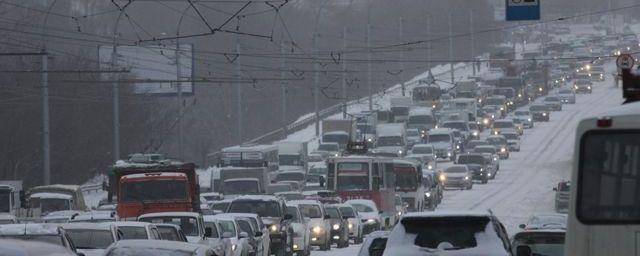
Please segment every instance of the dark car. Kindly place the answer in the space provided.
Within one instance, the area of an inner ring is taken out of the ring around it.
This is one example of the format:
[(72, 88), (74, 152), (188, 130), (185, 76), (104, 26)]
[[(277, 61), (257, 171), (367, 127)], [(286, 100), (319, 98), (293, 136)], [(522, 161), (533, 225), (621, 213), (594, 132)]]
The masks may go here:
[(548, 122), (550, 119), (550, 114), (549, 107), (545, 105), (533, 105), (529, 107), (529, 111), (530, 111), (532, 115), (533, 121), (538, 122), (543, 121)]
[(268, 227), (271, 244), (270, 245), (271, 254), (281, 255), (285, 255), (292, 250), (293, 242), (293, 229), (290, 224), (292, 218), (291, 214), (287, 214), (285, 202), (283, 199), (273, 196), (242, 196), (233, 200), (229, 205), (227, 213), (256, 213)]
[(574, 89), (576, 93), (587, 93), (591, 94), (592, 92), (592, 82), (589, 80), (585, 79), (581, 79), (574, 82)]
[(425, 192), (425, 199), (424, 203), (425, 205), (425, 209), (430, 210), (434, 210), (437, 206), (437, 205), (441, 203), (443, 195), (443, 186), (435, 172), (427, 172), (423, 174), (422, 182)]
[(522, 231), (514, 235), (511, 241), (512, 250), (514, 255), (564, 255), (565, 234), (565, 230), (561, 229), (543, 229), (541, 230), (532, 230)]
[(462, 164), (466, 165), (468, 169), (472, 172), (472, 179), (480, 181), (484, 184), (486, 184), (490, 178), (488, 174), (489, 173), (488, 166), (489, 164), (485, 158), (481, 153), (469, 153), (463, 154), (458, 156), (456, 163), (458, 164)]
[(349, 241), (348, 218), (343, 217), (341, 213), (339, 208), (335, 205), (325, 205), (325, 211), (329, 220), (331, 225), (331, 229), (330, 233), (332, 242), (336, 243), (338, 248), (344, 248), (349, 246)]
[(568, 181), (563, 181), (558, 183), (557, 187), (552, 188), (556, 192), (555, 197), (555, 208), (556, 212), (564, 213), (568, 212), (569, 207), (570, 191), (570, 182)]
[(555, 96), (548, 96), (544, 98), (544, 103), (548, 106), (549, 106), (552, 111), (561, 111), (562, 109), (562, 103), (560, 98)]
[(376, 231), (368, 235), (361, 248), (357, 256), (382, 256), (386, 247), (387, 239), (388, 241), (389, 231)]

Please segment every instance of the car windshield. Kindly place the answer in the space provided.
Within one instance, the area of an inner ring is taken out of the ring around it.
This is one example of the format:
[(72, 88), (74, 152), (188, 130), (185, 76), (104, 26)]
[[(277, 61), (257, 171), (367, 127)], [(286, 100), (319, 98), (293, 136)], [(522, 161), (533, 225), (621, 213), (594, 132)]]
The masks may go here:
[(143, 181), (128, 181), (123, 183), (120, 195), (119, 195), (118, 200), (124, 202), (153, 201), (168, 200), (186, 200), (188, 194), (186, 180), (147, 180)]
[(340, 217), (339, 213), (338, 208), (332, 207), (326, 207), (325, 210), (326, 214), (330, 216), (330, 218), (335, 219), (340, 219)]
[(67, 233), (70, 237), (77, 249), (106, 249), (110, 244), (114, 242), (114, 238), (110, 230), (102, 230), (80, 229), (65, 229)]
[(46, 198), (38, 198), (40, 199), (36, 201), (39, 201), (41, 212), (45, 213), (52, 212), (67, 210), (70, 210), (70, 202), (68, 199)]
[(447, 128), (456, 129), (462, 131), (468, 131), (469, 129), (468, 124), (465, 122), (447, 122), (442, 125), (443, 128)]
[(547, 107), (546, 106), (536, 105), (530, 107), (530, 111), (547, 111)]
[(531, 114), (527, 111), (516, 111), (515, 110), (514, 115), (519, 116), (528, 116)]
[(407, 123), (410, 125), (421, 124), (426, 125), (435, 123), (434, 122), (434, 120), (432, 116), (428, 115), (418, 115), (412, 116), (414, 115), (410, 116), (409, 117)]
[(489, 98), (485, 100), (485, 105), (503, 105), (505, 103), (505, 99), (499, 98)]
[(42, 242), (55, 245), (64, 246), (63, 241), (61, 236), (57, 235), (0, 235), (0, 239), (15, 239), (20, 240), (33, 241)]
[(237, 219), (237, 224), (240, 231), (241, 232), (247, 232), (245, 233), (250, 234), (254, 233), (252, 229), (251, 225), (248, 220), (242, 219)]
[(276, 181), (304, 181), (305, 177), (305, 174), (303, 173), (292, 172), (288, 172), (286, 173), (281, 173), (276, 176)]
[(508, 140), (515, 140), (519, 139), (519, 138), (518, 134), (514, 133), (501, 133), (501, 135), (505, 137)]
[(303, 216), (307, 218), (323, 218), (321, 209), (319, 205), (304, 204), (300, 204), (299, 207)]
[(231, 202), (216, 202), (211, 204), (211, 209), (214, 210), (225, 212), (227, 209), (230, 203)]
[(239, 200), (231, 203), (230, 207), (228, 212), (233, 213), (254, 213), (261, 217), (281, 217), (282, 214), (279, 203), (274, 201), (250, 200)]
[(457, 250), (477, 247), (480, 242), (486, 243), (493, 239), (499, 240), (494, 230), (492, 234), (486, 232), (493, 229), (487, 227), (490, 221), (488, 217), (466, 217), (419, 218), (404, 218), (400, 221), (407, 233), (415, 236), (413, 244), (419, 247), (435, 249), (436, 248), (450, 248), (446, 250)]
[(433, 149), (432, 147), (422, 146), (414, 146), (412, 150), (412, 153), (415, 154), (431, 154), (433, 153)]
[(568, 90), (564, 89), (566, 90), (561, 90), (557, 93), (562, 94), (573, 94), (573, 91), (572, 90)]
[(221, 231), (223, 234), (228, 232), (231, 233), (232, 236), (236, 236), (237, 234), (236, 226), (233, 221), (225, 220), (218, 221)]
[(451, 136), (448, 134), (435, 134), (433, 135), (429, 135), (428, 138), (429, 143), (446, 142), (450, 142), (451, 140)]
[(411, 137), (419, 136), (420, 134), (418, 130), (413, 129), (409, 129), (408, 131), (407, 129), (407, 136), (413, 136)]
[(466, 169), (462, 167), (450, 167), (444, 170), (446, 171), (444, 172), (449, 173), (463, 173), (467, 172), (467, 169)]
[(297, 223), (299, 223), (301, 221), (298, 217), (298, 212), (297, 207), (293, 206), (287, 206), (286, 213), (291, 215), (292, 217), (291, 221)]
[(339, 150), (339, 146), (340, 145), (336, 144), (323, 143), (318, 146), (318, 150), (323, 151), (331, 152), (335, 152)]
[(374, 212), (375, 210), (371, 207), (367, 205), (354, 203), (352, 204), (354, 207), (359, 212)]
[(145, 240), (150, 238), (149, 237), (145, 227), (125, 226), (119, 226), (118, 228), (122, 233), (121, 239), (125, 240), (132, 239), (141, 239)]
[(495, 121), (493, 125), (494, 128), (513, 128), (513, 122), (501, 121)]
[(157, 226), (158, 232), (159, 230), (160, 235), (163, 240), (176, 241), (182, 241), (179, 234), (175, 228), (167, 226)]
[(139, 221), (145, 222), (156, 223), (174, 224), (180, 226), (183, 232), (187, 236), (200, 236), (199, 232), (198, 221), (195, 217), (171, 216), (158, 216), (156, 217), (145, 217), (139, 218)]
[(523, 232), (516, 235), (513, 240), (514, 250), (517, 250), (517, 246), (524, 245), (528, 246), (531, 251), (531, 255), (556, 256), (560, 256), (565, 255), (564, 252), (565, 236), (564, 232)]
[(339, 209), (343, 216), (344, 217), (351, 218), (355, 218), (356, 216), (355, 212), (354, 212), (353, 208), (349, 207), (340, 207)]
[(325, 142), (334, 142), (340, 144), (347, 144), (349, 137), (347, 134), (326, 134), (322, 136), (322, 141)]
[(506, 138), (502, 137), (490, 137), (486, 139), (489, 144), (496, 145), (500, 145), (507, 144)]
[(485, 159), (484, 158), (482, 155), (459, 155), (457, 163), (460, 164), (484, 164)]
[(229, 180), (224, 182), (223, 191), (224, 189), (224, 194), (231, 195), (253, 195), (260, 194), (259, 188), (258, 188), (256, 180)]
[(376, 145), (379, 147), (388, 146), (404, 146), (404, 142), (402, 137), (398, 136), (386, 136), (382, 137), (378, 137), (376, 141)]
[(474, 152), (479, 153), (490, 153), (494, 154), (496, 153), (496, 149), (493, 147), (475, 147), (474, 150)]
[(543, 100), (546, 102), (555, 102), (559, 101), (559, 99), (555, 97), (547, 97)]

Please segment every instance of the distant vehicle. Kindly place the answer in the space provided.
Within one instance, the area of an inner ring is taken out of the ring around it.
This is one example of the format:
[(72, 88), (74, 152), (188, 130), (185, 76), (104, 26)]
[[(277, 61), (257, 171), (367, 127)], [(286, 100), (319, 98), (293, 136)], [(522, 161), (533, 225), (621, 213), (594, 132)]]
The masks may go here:
[(556, 187), (552, 188), (555, 192), (555, 208), (556, 212), (562, 213), (566, 213), (569, 211), (570, 195), (570, 191), (571, 183), (568, 181), (563, 181), (558, 183)]
[(278, 147), (275, 145), (242, 145), (238, 146), (234, 146), (225, 148), (222, 149), (222, 153), (219, 165), (221, 167), (243, 167), (248, 168), (265, 167), (270, 171), (277, 171), (279, 168), (279, 158)]
[(204, 256), (212, 256), (216, 255), (212, 249), (204, 245), (200, 245), (173, 241), (153, 241), (153, 242), (138, 240), (125, 240), (123, 241), (119, 241), (111, 245), (106, 251), (105, 256), (137, 255), (181, 255)]
[(576, 93), (587, 93), (591, 94), (592, 92), (592, 84), (590, 80), (583, 79), (579, 79), (574, 82), (574, 89)]
[(576, 102), (576, 98), (574, 90), (570, 89), (560, 89), (557, 94), (557, 95), (560, 99), (562, 103), (567, 104), (575, 104)]
[(228, 199), (242, 195), (256, 195), (263, 194), (269, 190), (269, 170), (264, 167), (224, 167), (220, 169), (221, 190), (219, 192), (224, 194)]
[[(166, 223), (168, 224), (161, 223), (163, 224), (155, 224), (161, 236), (162, 240), (172, 241), (187, 242), (189, 242), (188, 241), (182, 230), (179, 225), (171, 224)], [(214, 236), (218, 237), (217, 236), (217, 228), (215, 232), (214, 231)]]
[(535, 214), (529, 218), (526, 224), (520, 224), (519, 228), (527, 230), (544, 229), (566, 229), (568, 215), (566, 214), (550, 213), (547, 214)]
[(406, 130), (407, 134), (407, 145), (409, 148), (416, 144), (421, 143), (424, 135), (417, 130), (419, 129), (408, 129)]
[(286, 213), (286, 206), (284, 200), (278, 198), (274, 196), (242, 196), (233, 200), (229, 206), (228, 211), (230, 213), (254, 213), (259, 215), (266, 226), (267, 224), (270, 234), (271, 246), (270, 244), (271, 253), (274, 253), (279, 256), (284, 255), (292, 248), (292, 244), (293, 231), (290, 225), (290, 221), (292, 216)]
[(516, 118), (512, 118), (514, 125), (514, 127), (519, 136), (524, 134), (524, 123), (523, 125), (522, 120)]
[(376, 137), (375, 148), (370, 150), (375, 153), (387, 153), (396, 155), (400, 157), (406, 155), (407, 151), (407, 140), (406, 125), (403, 123), (392, 123), (390, 124), (378, 124), (376, 128), (377, 133)]
[[(409, 159), (413, 159), (419, 161), (422, 165), (422, 169), (425, 170), (433, 170), (437, 168), (437, 161), (436, 157), (434, 153), (419, 153), (422, 152), (434, 152), (431, 145), (429, 144), (419, 144), (421, 145), (418, 150), (414, 151), (412, 150), (405, 158)], [(426, 147), (421, 146), (426, 145)], [(415, 153), (412, 152), (417, 152)]]
[[(392, 97), (394, 98), (390, 98), (390, 110), (393, 117), (393, 122), (399, 123), (400, 122), (406, 122), (408, 118), (409, 113), (409, 109), (412, 103), (412, 102), (411, 98), (407, 97)], [(376, 131), (379, 132), (379, 130)]]
[(484, 140), (471, 140), (466, 144), (465, 149), (465, 151), (468, 152), (473, 152), (475, 147), (479, 146), (488, 145), (490, 144)]
[(206, 222), (210, 225), (213, 223), (217, 223), (221, 229), (218, 231), (222, 233), (222, 239), (228, 241), (230, 248), (226, 248), (225, 252), (230, 253), (231, 256), (244, 256), (248, 255), (251, 248), (248, 238), (249, 238), (249, 234), (241, 229), (236, 219), (236, 216), (229, 214), (217, 214), (219, 215), (208, 216), (204, 216)]
[(495, 147), (497, 151), (497, 155), (502, 159), (508, 159), (510, 155), (509, 147), (508, 144), (508, 140), (504, 137), (506, 136), (498, 135), (490, 135), (486, 140), (487, 142)]
[(6, 255), (44, 255), (67, 256), (76, 256), (82, 254), (77, 254), (68, 248), (58, 245), (46, 242), (37, 241), (31, 240), (23, 240), (7, 238), (5, 239), (0, 239), (0, 247)]
[(512, 119), (500, 119), (494, 121), (493, 124), (491, 135), (498, 135), (504, 129), (515, 129), (515, 127)]
[(550, 119), (550, 111), (547, 105), (533, 105), (529, 107), (529, 111), (530, 111), (532, 115), (533, 121), (538, 122), (543, 121), (548, 122)]
[(308, 153), (307, 142), (283, 141), (273, 142), (278, 147), (278, 151), (279, 165), (280, 169), (292, 168), (307, 169), (307, 157)]
[(540, 230), (531, 230), (521, 231), (517, 233), (512, 237), (511, 242), (512, 251), (513, 255), (564, 255), (565, 239), (565, 230), (561, 229), (544, 229)]
[(441, 128), (447, 128), (459, 130), (462, 135), (462, 141), (465, 142), (468, 140), (471, 135), (471, 130), (467, 121), (449, 121), (442, 123)]
[(338, 248), (344, 248), (349, 246), (349, 236), (348, 223), (347, 219), (343, 217), (339, 209), (336, 205), (325, 205), (325, 211), (329, 218), (328, 219), (330, 223), (331, 227), (330, 233), (332, 242), (336, 244)]
[(435, 154), (437, 158), (444, 159), (454, 160), (456, 156), (455, 146), (453, 132), (451, 129), (433, 129), (428, 132), (427, 140), (429, 144), (432, 144), (435, 150)]
[(70, 210), (69, 210), (65, 210), (61, 211), (58, 211), (50, 212), (46, 215), (41, 218), (42, 222), (47, 223), (69, 223), (74, 217), (79, 215), (85, 212), (80, 211)]
[(381, 217), (377, 207), (374, 201), (369, 200), (355, 199), (353, 200), (349, 200), (344, 202), (353, 206), (358, 212), (361, 218), (361, 222), (363, 223), (363, 232), (365, 235), (370, 233), (381, 229), (382, 225)]
[(323, 133), (321, 141), (324, 143), (337, 143), (339, 146), (340, 150), (344, 150), (346, 147), (347, 143), (351, 140), (351, 136), (348, 132), (342, 131), (331, 131), (329, 132), (325, 132)]
[[(511, 255), (511, 249), (505, 228), (493, 214), (488, 212), (481, 212), (470, 211), (466, 212), (444, 212), (410, 213), (403, 217), (400, 222), (390, 233), (383, 256), (406, 255), (423, 255), (427, 252), (438, 255), (478, 255)], [(418, 237), (422, 239), (405, 239), (408, 237)]]
[(300, 200), (296, 201), (291, 201), (287, 202), (287, 206), (293, 206), (298, 207), (310, 231), (310, 245), (315, 246), (320, 246), (320, 250), (325, 251), (330, 250), (331, 240), (330, 232), (331, 228), (331, 225), (325, 213), (323, 204), (315, 200)]
[(113, 222), (118, 229), (121, 233), (121, 240), (138, 240), (142, 239), (147, 240), (161, 240), (162, 238), (157, 228), (154, 224), (145, 222), (129, 221), (120, 221), (116, 222)]
[(436, 120), (431, 107), (415, 107), (410, 109), (407, 122), (407, 128), (412, 129), (416, 129), (421, 132), (434, 128), (436, 124)]
[(116, 213), (112, 211), (89, 211), (91, 212), (81, 213), (82, 214), (72, 216), (72, 217), (69, 222), (73, 223), (78, 222), (87, 222), (94, 223), (109, 222), (116, 221)]
[(116, 226), (110, 223), (104, 223), (100, 224), (94, 223), (74, 223), (62, 225), (64, 229), (79, 253), (82, 253), (87, 256), (98, 255), (103, 255), (106, 248), (116, 241), (120, 240), (120, 234)]
[(341, 149), (345, 149), (348, 142), (356, 136), (357, 128), (355, 120), (349, 119), (326, 119), (322, 121), (322, 136), (321, 140), (323, 143), (328, 142), (334, 142), (339, 144)]
[(487, 162), (488, 163), (487, 168), (487, 175), (488, 175), (490, 179), (495, 179), (495, 175), (496, 176), (499, 169), (499, 158), (496, 154), (488, 153), (482, 153), (483, 156)]
[(562, 103), (559, 97), (553, 96), (548, 96), (544, 98), (544, 104), (548, 105), (552, 111), (561, 111), (562, 109)]
[(260, 217), (256, 214), (246, 213), (233, 213), (232, 215), (236, 217), (248, 220), (255, 232), (255, 234), (249, 234), (249, 238), (253, 236), (254, 243), (254, 247), (258, 249), (256, 249), (256, 256), (269, 256), (270, 252), (269, 243), (270, 245), (269, 231), (266, 225), (265, 226)]
[(273, 194), (277, 197), (283, 198), (286, 201), (298, 200), (302, 200), (304, 199), (304, 195), (300, 192), (293, 191), (290, 191), (286, 192), (278, 192)]
[(140, 215), (137, 220), (141, 222), (158, 223), (166, 223), (179, 225), (190, 243), (207, 244), (206, 240), (212, 236), (212, 230), (204, 227), (204, 221), (202, 217), (199, 213), (187, 212), (163, 212), (159, 213), (153, 213)]
[(375, 231), (367, 236), (367, 237), (359, 251), (357, 256), (382, 256), (385, 250), (387, 241), (389, 236), (389, 231)]
[(323, 154), (323, 152), (326, 152), (327, 156), (325, 157), (334, 157), (339, 156), (341, 151), (340, 146), (337, 142), (323, 142), (319, 144), (316, 152), (320, 152), (320, 154)]
[(335, 204), (335, 206), (339, 208), (339, 210), (342, 215), (347, 221), (348, 230), (350, 239), (353, 239), (354, 244), (359, 244), (363, 242), (364, 236), (362, 228), (361, 219), (355, 207), (349, 204), (344, 203), (342, 204)]
[[(259, 239), (256, 239), (255, 234), (256, 232), (260, 232), (257, 228), (252, 225), (250, 219), (240, 217), (230, 214), (229, 217), (234, 217), (235, 221), (239, 234), (238, 239), (238, 243), (242, 245), (242, 250), (235, 249), (238, 251), (238, 255), (258, 255), (256, 254), (264, 255)], [(225, 214), (221, 215), (218, 215), (218, 217), (226, 215)]]
[(393, 159), (393, 171), (395, 175), (395, 192), (401, 199), (401, 203), (406, 203), (407, 210), (412, 211), (423, 211), (425, 198), (424, 193), (425, 193), (423, 185), (421, 187), (423, 173), (422, 166), (420, 162), (409, 159)]
[(520, 120), (523, 125), (523, 127), (528, 129), (533, 128), (534, 124), (532, 115), (530, 111), (522, 110), (518, 110), (514, 112), (514, 117), (512, 118)]
[(21, 208), (27, 206), (21, 206), (21, 194), (23, 194), (23, 189), (22, 180), (0, 180), (0, 214), (7, 214), (16, 215), (16, 211)]
[(450, 187), (457, 187), (463, 190), (467, 189), (472, 189), (473, 185), (472, 179), (473, 175), (466, 165), (453, 165), (444, 170), (444, 171), (439, 178), (443, 183), (445, 188)]
[(293, 231), (293, 244), (292, 248), (294, 253), (297, 255), (301, 255), (308, 256), (311, 254), (310, 241), (311, 237), (310, 233), (310, 229), (307, 224), (300, 210), (297, 206), (291, 206), (287, 205), (287, 213), (292, 215), (291, 224)]
[(489, 162), (485, 158), (481, 153), (467, 153), (459, 155), (457, 159), (456, 164), (461, 164), (466, 165), (468, 169), (472, 172), (472, 179), (481, 181), (484, 184), (486, 184), (490, 178)]
[(419, 106), (436, 108), (439, 107), (439, 104), (441, 96), (441, 88), (437, 85), (433, 85), (419, 84), (413, 88), (412, 93), (412, 98), (413, 104)]
[(493, 106), (500, 110), (500, 118), (506, 114), (507, 108), (507, 102), (508, 102), (506, 97), (501, 95), (499, 95), (495, 96), (487, 97), (484, 102), (484, 106)]
[[(48, 224), (32, 223), (30, 224), (9, 224), (0, 226), (0, 241), (11, 239), (42, 242), (55, 245), (66, 248), (67, 250), (77, 253), (76, 248), (69, 235), (63, 228), (56, 224)], [(2, 250), (4, 254), (6, 251)], [(47, 253), (42, 255), (49, 254)]]
[(481, 126), (476, 122), (470, 122), (468, 123), (470, 131), (470, 135), (469, 140), (474, 139), (479, 139), (480, 137), (480, 133), (482, 130), (482, 126)]
[(210, 208), (215, 212), (222, 213), (226, 212), (227, 209), (229, 204), (231, 203), (232, 199), (224, 199), (226, 200), (215, 201), (209, 204)]
[(500, 134), (503, 136), (507, 139), (508, 146), (510, 152), (519, 152), (520, 150), (520, 138), (519, 134), (515, 131), (502, 130), (504, 131)]
[(274, 180), (272, 182), (274, 183), (286, 181), (292, 181), (298, 183), (298, 187), (302, 187), (304, 184), (306, 180), (306, 171), (304, 170), (288, 170), (286, 171), (282, 171), (277, 173)]
[(55, 184), (53, 185), (38, 186), (30, 189), (27, 192), (28, 207), (32, 213), (39, 212), (41, 216), (33, 216), (36, 217), (44, 216), (51, 212), (62, 211), (82, 211), (86, 210), (83, 194), (79, 185), (69, 185)]
[(201, 193), (200, 196), (206, 198), (204, 199), (208, 202), (206, 203), (211, 203), (215, 201), (223, 200), (224, 199), (224, 195), (219, 193), (220, 192), (207, 192), (205, 193)]

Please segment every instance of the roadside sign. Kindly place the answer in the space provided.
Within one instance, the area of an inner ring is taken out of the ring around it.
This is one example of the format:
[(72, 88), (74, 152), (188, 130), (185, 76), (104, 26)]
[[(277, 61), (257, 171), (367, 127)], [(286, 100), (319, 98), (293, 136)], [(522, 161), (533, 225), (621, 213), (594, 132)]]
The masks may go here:
[(635, 61), (633, 57), (629, 54), (622, 54), (617, 58), (616, 63), (617, 67), (623, 69), (629, 69), (632, 67), (633, 67)]
[(534, 20), (540, 20), (540, 0), (506, 0), (506, 20), (509, 21)]

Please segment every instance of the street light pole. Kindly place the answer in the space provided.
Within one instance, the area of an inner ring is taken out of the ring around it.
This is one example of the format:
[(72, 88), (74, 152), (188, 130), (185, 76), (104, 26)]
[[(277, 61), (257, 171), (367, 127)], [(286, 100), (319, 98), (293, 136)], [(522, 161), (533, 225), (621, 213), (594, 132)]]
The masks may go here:
[[(404, 76), (404, 52), (402, 48), (400, 51), (401, 55), (400, 62), (400, 79), (402, 92), (402, 96), (405, 96), (406, 92)], [(403, 21), (404, 23), (403, 17), (399, 17), (399, 42), (403, 42)]]
[(184, 106), (182, 96), (183, 91), (181, 79), (182, 79), (182, 75), (180, 59), (181, 50), (180, 39), (180, 34), (181, 24), (185, 15), (187, 10), (191, 9), (191, 4), (188, 7), (184, 9), (180, 17), (179, 21), (177, 25), (176, 34), (176, 49), (175, 53), (176, 63), (176, 73), (177, 89), (178, 113), (179, 117), (177, 121), (178, 145), (178, 155), (180, 160), (184, 160), (183, 142), (183, 127), (182, 123), (183, 107)]
[(43, 53), (41, 61), (42, 69), (41, 81), (42, 109), (42, 136), (43, 144), (42, 142), (43, 158), (43, 181), (44, 185), (49, 185), (51, 181), (50, 156), (50, 130), (49, 107), (48, 75), (48, 63), (47, 46), (45, 38), (45, 27), (52, 9), (58, 0), (54, 0), (49, 6), (41, 28), (42, 53)]
[[(113, 73), (116, 78), (112, 84), (112, 100), (113, 128), (113, 161), (115, 162), (119, 160), (120, 156), (120, 133), (119, 129), (120, 125), (119, 104), (119, 85), (117, 81), (119, 77), (118, 73)], [(111, 57), (111, 62), (110, 66), (111, 70), (115, 70), (117, 65), (117, 39), (119, 22), (125, 10), (121, 10), (116, 20), (113, 32), (112, 52)]]

